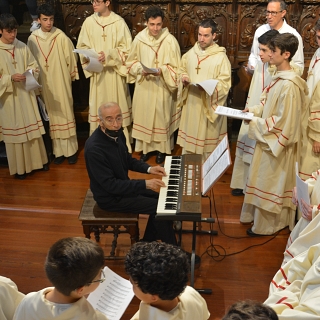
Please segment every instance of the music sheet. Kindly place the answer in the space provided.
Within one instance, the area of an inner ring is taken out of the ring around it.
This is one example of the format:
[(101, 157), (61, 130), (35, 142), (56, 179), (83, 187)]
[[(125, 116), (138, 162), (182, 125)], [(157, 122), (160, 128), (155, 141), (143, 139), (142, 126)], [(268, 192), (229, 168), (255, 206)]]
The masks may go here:
[(216, 114), (226, 116), (232, 118), (244, 120), (252, 120), (254, 114), (250, 112), (243, 112), (240, 110), (222, 106), (218, 106), (215, 111)]
[(145, 66), (142, 62), (140, 62), (143, 69), (143, 71), (147, 72), (145, 73), (153, 74), (158, 73), (158, 69), (154, 68), (149, 68)]
[(308, 189), (308, 184), (306, 183), (299, 177), (298, 172), (298, 164), (296, 161), (296, 186), (297, 198), (299, 205), (300, 210), (302, 211), (301, 199), (303, 199), (309, 206), (310, 204), (310, 199)]
[(42, 87), (37, 81), (34, 77), (32, 71), (33, 70), (28, 70), (22, 74), (26, 77), (26, 80), (24, 84), (26, 92), (27, 91), (29, 91), (37, 89)]
[(107, 316), (108, 320), (119, 320), (128, 306), (132, 299), (134, 295), (132, 285), (129, 280), (123, 278), (117, 274), (107, 267), (105, 267), (104, 271), (106, 279), (103, 283), (100, 284), (96, 290), (89, 294), (87, 299), (95, 309), (103, 313)]
[(73, 52), (84, 55), (88, 60), (88, 65), (83, 69), (91, 72), (95, 72), (99, 73), (103, 70), (103, 66), (101, 62), (98, 61), (99, 56), (97, 52), (93, 49), (74, 49)]
[(206, 80), (199, 82), (196, 83), (192, 82), (191, 85), (198, 86), (202, 87), (206, 92), (209, 96), (213, 96), (212, 95), (215, 89), (217, 84), (218, 84), (218, 80), (213, 79), (209, 79), (207, 80)]

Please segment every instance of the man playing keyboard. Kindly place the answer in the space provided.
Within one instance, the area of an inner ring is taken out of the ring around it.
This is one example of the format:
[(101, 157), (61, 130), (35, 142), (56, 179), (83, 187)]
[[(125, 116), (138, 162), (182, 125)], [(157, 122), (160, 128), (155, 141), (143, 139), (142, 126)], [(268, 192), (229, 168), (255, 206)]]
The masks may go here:
[(100, 208), (110, 211), (137, 214), (148, 214), (149, 217), (144, 236), (142, 240), (150, 242), (157, 240), (176, 245), (177, 243), (172, 225), (172, 221), (155, 220), (156, 211), (158, 202), (158, 193), (154, 191), (165, 186), (164, 182), (160, 179), (136, 180), (129, 179), (128, 172), (130, 170), (138, 172), (154, 174), (162, 176), (166, 175), (164, 168), (159, 166), (150, 166), (146, 163), (133, 158), (128, 152), (122, 126), (122, 114), (119, 105), (113, 102), (100, 105), (98, 112), (99, 118), (99, 126), (88, 139), (86, 142), (84, 151), (87, 170), (90, 180), (90, 187), (95, 200)]

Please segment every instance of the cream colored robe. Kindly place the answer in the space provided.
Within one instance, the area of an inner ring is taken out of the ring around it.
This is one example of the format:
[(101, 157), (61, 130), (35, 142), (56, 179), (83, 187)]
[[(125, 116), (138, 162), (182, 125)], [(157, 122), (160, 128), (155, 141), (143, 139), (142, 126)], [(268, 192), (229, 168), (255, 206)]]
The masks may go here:
[(23, 293), (19, 292), (17, 287), (15, 283), (10, 279), (2, 276), (0, 276), (0, 319), (3, 320), (12, 320), (13, 318), (14, 313), (18, 305), (24, 297), (25, 296)]
[(53, 303), (49, 301), (45, 298), (46, 293), (52, 290), (52, 288), (46, 288), (36, 292), (32, 292), (26, 295), (24, 299), (22, 300), (15, 313), (13, 320), (35, 320), (44, 319), (49, 320), (53, 319), (60, 320), (106, 320), (107, 318), (104, 314), (94, 309), (85, 297), (80, 298), (79, 300), (73, 303), (69, 304), (59, 304)]
[[(225, 48), (219, 46), (215, 43), (204, 51), (201, 50), (197, 42), (182, 58), (179, 72), (180, 80), (183, 76), (187, 76), (191, 82), (198, 82), (210, 79), (219, 80), (211, 98), (204, 91), (195, 86), (189, 85), (183, 89), (181, 107), (182, 105), (182, 113), (177, 142), (183, 149), (182, 153), (190, 153), (201, 154), (205, 157), (214, 150), (217, 145), (227, 132), (227, 117), (216, 115), (215, 110), (218, 105), (224, 105), (226, 101), (231, 85), (231, 66), (226, 54)], [(197, 73), (196, 68), (198, 64), (198, 59), (201, 60), (199, 73)]]
[(280, 320), (320, 320), (320, 306), (319, 302), (320, 296), (320, 242), (300, 254), (283, 266), (280, 269), (275, 275), (272, 280), (269, 289), (269, 295), (267, 299), (264, 303), (273, 308), (276, 312)]
[[(35, 78), (38, 78), (38, 65), (27, 46), (16, 38), (12, 44), (4, 44), (0, 40), (0, 124), (2, 127), (2, 138), (6, 145), (7, 156), (9, 165), (9, 170), (11, 175), (28, 173), (36, 169), (41, 169), (48, 161), (42, 137), (45, 132), (40, 116), (34, 91), (25, 91), (23, 82), (11, 82), (11, 75), (18, 73), (22, 74), (27, 70), (33, 70)], [(5, 50), (9, 50), (11, 54), (14, 48), (14, 55), (16, 63), (16, 69), (12, 63), (13, 59), (10, 53)]]
[(320, 48), (318, 48), (310, 62), (307, 80), (307, 84), (309, 89), (309, 104), (304, 120), (303, 141), (303, 146), (301, 152), (301, 165), (299, 169), (300, 177), (305, 180), (310, 177), (312, 172), (316, 171), (320, 166), (320, 154), (312, 152), (313, 142), (315, 141), (320, 142)]
[[(177, 41), (174, 36), (170, 34), (167, 28), (163, 28), (160, 35), (156, 38), (149, 35), (148, 28), (144, 28), (134, 39), (127, 61), (128, 72), (127, 81), (131, 83), (135, 82), (135, 89), (133, 99), (133, 128), (132, 135), (136, 140), (135, 152), (141, 151), (145, 154), (156, 150), (162, 153), (170, 154), (173, 147), (170, 142), (171, 134), (178, 128), (180, 120), (180, 112), (176, 110), (176, 101), (177, 81), (176, 72), (180, 62), (180, 48)], [(150, 68), (160, 68), (162, 73), (160, 76), (142, 76), (142, 67), (140, 62)], [(154, 63), (158, 60), (158, 64)]]
[(184, 291), (179, 297), (179, 302), (176, 308), (171, 311), (167, 312), (161, 310), (143, 302), (140, 303), (140, 310), (130, 319), (133, 320), (181, 320), (179, 319), (188, 320), (204, 320), (209, 319), (210, 315), (209, 311), (208, 311), (206, 302), (202, 296), (193, 288), (189, 286), (187, 286)]
[(260, 105), (249, 108), (249, 112), (254, 112), (255, 116), (250, 122), (248, 137), (257, 141), (246, 185), (244, 203), (241, 214), (240, 221), (245, 222), (255, 221), (251, 231), (260, 234), (271, 234), (289, 225), (291, 231), (294, 225), (295, 211), (296, 207), (292, 203), (292, 190), (295, 185), (295, 164), (298, 159), (297, 149), (301, 134), (301, 114), (305, 108), (305, 102), (308, 89), (305, 81), (292, 70), (276, 72), (272, 77), (271, 83), (263, 92)]
[[(255, 147), (256, 141), (249, 138), (248, 135), (249, 124), (244, 121), (242, 121), (237, 141), (235, 158), (231, 180), (230, 187), (233, 188), (244, 189), (246, 184), (247, 178), (248, 173)], [(262, 93), (266, 86), (268, 86), (271, 81), (272, 74), (276, 69), (267, 63), (263, 63), (258, 60), (254, 72), (251, 82), (245, 107), (243, 108), (251, 107), (260, 103), (260, 97)]]
[(284, 257), (283, 264), (287, 262), (311, 246), (315, 244), (320, 243), (320, 220), (319, 211), (318, 207), (320, 203), (320, 170), (316, 170), (318, 171), (312, 173), (312, 177), (305, 181), (308, 185), (308, 188), (310, 196), (310, 202), (313, 206), (312, 213), (312, 220), (310, 221), (306, 220), (305, 218), (301, 217), (296, 225), (292, 231), (288, 239), (286, 249), (284, 253)]
[(130, 139), (127, 127), (131, 126), (132, 119), (131, 102), (130, 95), (126, 81), (126, 75), (127, 71), (125, 63), (132, 42), (132, 38), (129, 30), (123, 18), (113, 12), (107, 17), (103, 17), (95, 13), (87, 18), (82, 25), (77, 44), (77, 49), (93, 49), (98, 53), (102, 51), (105, 53), (104, 69), (99, 73), (86, 71), (87, 60), (84, 56), (80, 55), (81, 62), (85, 76), (90, 79), (89, 108), (90, 135), (98, 126), (98, 108), (103, 104), (109, 102), (114, 102), (118, 103), (122, 111), (124, 132), (126, 136), (128, 149), (131, 153)]
[(40, 29), (34, 31), (29, 37), (28, 42), (28, 46), (36, 59), (40, 67), (39, 83), (43, 86), (40, 91), (45, 103), (47, 112), (49, 116), (50, 132), (50, 136), (53, 141), (53, 152), (56, 157), (64, 156), (68, 157), (76, 153), (78, 149), (76, 133), (76, 126), (73, 108), (73, 102), (71, 82), (79, 78), (77, 68), (77, 56), (73, 53), (74, 47), (70, 39), (59, 29), (53, 27), (50, 32), (44, 32)]

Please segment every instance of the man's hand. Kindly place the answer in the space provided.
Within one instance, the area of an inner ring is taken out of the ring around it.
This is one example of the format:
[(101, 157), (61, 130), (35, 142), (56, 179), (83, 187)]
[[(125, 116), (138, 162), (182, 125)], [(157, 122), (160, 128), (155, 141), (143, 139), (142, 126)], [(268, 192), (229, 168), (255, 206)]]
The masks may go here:
[(254, 67), (248, 64), (245, 66), (243, 66), (246, 72), (247, 73), (252, 75), (254, 72)]
[(26, 81), (26, 77), (24, 75), (17, 73), (13, 75), (12, 74), (11, 78), (13, 82), (22, 82)]
[(190, 84), (190, 79), (188, 77), (184, 76), (182, 78), (182, 82), (184, 86), (186, 86)]
[[(244, 112), (243, 113), (249, 112), (249, 108), (247, 107), (240, 112)], [(251, 120), (245, 120), (243, 121), (247, 124), (249, 124)]]
[(166, 186), (164, 182), (162, 180), (158, 179), (148, 179), (150, 180), (145, 180), (146, 184), (146, 188), (154, 191), (158, 191), (160, 187), (164, 187)]
[(302, 213), (302, 217), (309, 221), (313, 220), (312, 219), (312, 211), (313, 207), (312, 206), (307, 204), (302, 198), (301, 200), (301, 205)]
[(105, 53), (102, 51), (98, 53), (99, 55), (98, 61), (102, 63), (106, 62), (105, 61)]
[(297, 195), (297, 191), (295, 186), (292, 191), (292, 203), (297, 206), (298, 204)]
[(166, 176), (166, 173), (164, 168), (160, 166), (152, 166), (154, 167), (150, 167), (149, 173), (152, 174), (164, 176)]
[(320, 142), (315, 141), (314, 140), (312, 149), (314, 153), (320, 153)]

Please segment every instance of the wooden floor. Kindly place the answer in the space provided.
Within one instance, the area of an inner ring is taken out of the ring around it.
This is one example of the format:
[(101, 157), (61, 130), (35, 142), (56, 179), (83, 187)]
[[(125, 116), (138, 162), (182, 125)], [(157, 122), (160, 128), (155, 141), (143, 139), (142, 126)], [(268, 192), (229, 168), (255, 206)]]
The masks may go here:
[[(50, 285), (44, 273), (43, 265), (48, 248), (60, 238), (70, 236), (83, 236), (81, 224), (77, 219), (89, 182), (85, 166), (83, 150), (84, 138), (79, 143), (79, 159), (76, 165), (69, 165), (66, 160), (62, 165), (51, 164), (48, 172), (38, 171), (31, 174), (23, 182), (9, 175), (8, 167), (0, 166), (0, 275), (11, 278), (22, 292), (37, 291)], [(229, 187), (232, 169), (231, 167), (214, 187), (211, 212), (208, 198), (203, 200), (203, 217), (209, 217), (211, 213), (216, 219), (216, 223), (211, 226), (218, 231), (217, 237), (206, 234), (197, 236), (197, 254), (202, 256), (201, 266), (195, 272), (195, 288), (212, 288), (212, 295), (203, 295), (207, 302), (211, 315), (210, 319), (220, 319), (229, 305), (238, 300), (249, 299), (264, 301), (268, 294), (269, 283), (281, 263), (285, 246), (288, 236), (288, 230), (284, 230), (275, 238), (269, 237), (251, 238), (246, 236), (246, 226), (240, 224), (239, 219), (243, 198), (231, 196)], [(129, 236), (124, 234), (119, 237), (117, 255), (123, 256), (130, 246)], [(125, 278), (123, 260), (106, 260), (106, 265)], [(135, 297), (121, 319), (129, 319), (139, 307), (139, 300)], [(110, 253), (110, 235), (102, 235), (100, 243), (106, 254)], [(191, 251), (191, 234), (183, 234), (182, 248)], [(146, 219), (140, 218), (140, 233), (143, 235)], [(143, 178), (151, 176), (130, 174), (131, 178)], [(209, 230), (210, 225), (202, 224), (202, 230)], [(183, 223), (185, 229), (190, 227), (190, 223)], [(149, 160), (149, 164), (154, 164), (154, 157)]]

